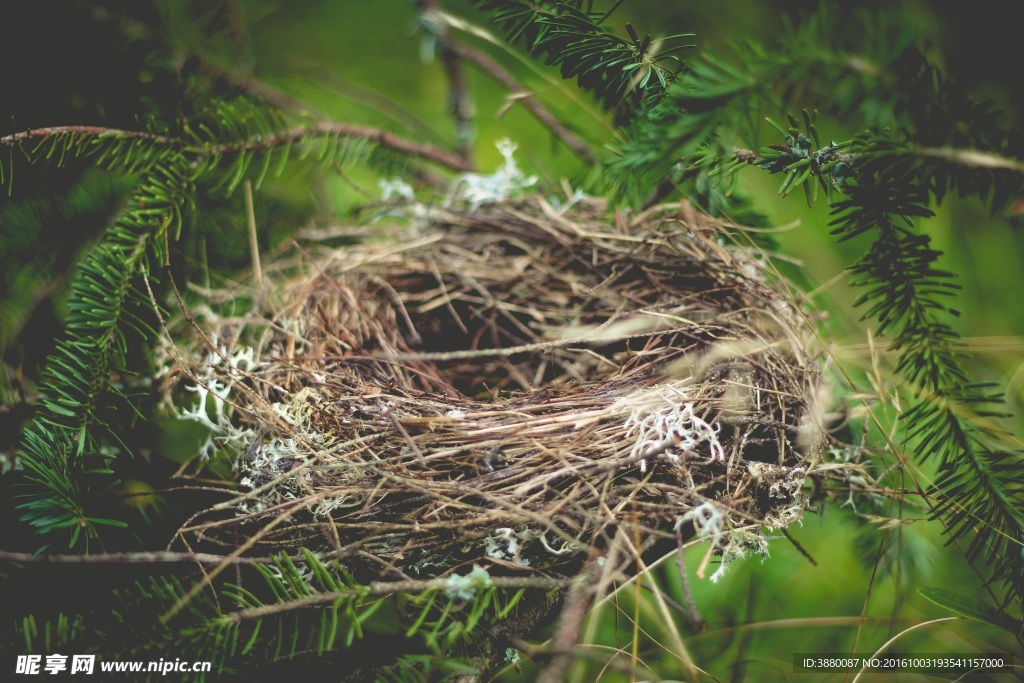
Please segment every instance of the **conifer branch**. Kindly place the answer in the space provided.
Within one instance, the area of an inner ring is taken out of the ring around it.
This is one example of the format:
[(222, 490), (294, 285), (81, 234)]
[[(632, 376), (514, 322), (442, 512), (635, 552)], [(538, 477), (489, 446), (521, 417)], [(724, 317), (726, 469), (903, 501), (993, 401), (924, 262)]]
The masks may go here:
[(45, 140), (73, 137), (77, 143), (99, 141), (133, 139), (147, 141), (171, 148), (204, 160), (213, 157), (220, 157), (258, 151), (264, 151), (324, 136), (336, 136), (362, 139), (403, 154), (424, 159), (457, 172), (473, 171), (473, 167), (468, 161), (451, 152), (403, 138), (387, 131), (370, 127), (341, 123), (321, 122), (307, 126), (301, 126), (274, 132), (270, 135), (218, 144), (203, 145), (173, 137), (146, 132), (90, 126), (63, 126), (32, 129), (0, 137), (0, 144), (12, 145), (32, 139)]
[(87, 555), (65, 554), (35, 554), (0, 550), (0, 562), (10, 562), (24, 564), (164, 564), (172, 563), (215, 564), (226, 562), (236, 564), (265, 564), (273, 560), (268, 557), (240, 557), (230, 558), (226, 556), (208, 553), (199, 553), (160, 551), (144, 551), (124, 553), (96, 553)]
[(25, 511), (22, 519), (42, 534), (69, 529), (72, 545), (97, 537), (97, 526), (125, 526), (122, 521), (96, 517), (88, 508), (84, 484), (91, 476), (109, 474), (107, 463), (112, 457), (104, 451), (104, 440), (117, 438), (106, 429), (107, 401), (121, 394), (111, 387), (111, 374), (126, 371), (126, 329), (146, 329), (146, 324), (139, 315), (146, 305), (132, 284), (149, 252), (150, 238), (162, 231), (175, 230), (182, 220), (182, 205), (191, 200), (187, 189), (191, 179), (190, 164), (180, 155), (144, 176), (129, 209), (108, 231), (103, 241), (89, 254), (72, 286), (66, 335), (52, 355), (39, 390), (41, 396), (33, 424), (26, 430), (18, 456), (37, 490), (18, 506)]
[[(995, 213), (1024, 195), (1023, 143), (1018, 135), (1005, 136), (990, 105), (976, 103), (947, 81), (911, 46), (906, 35), (891, 45), (870, 44), (880, 52), (868, 53), (859, 45), (842, 45), (829, 18), (819, 15), (774, 52), (755, 45), (742, 48), (736, 63), (715, 55), (691, 61), (685, 77), (670, 89), (662, 103), (627, 131), (627, 140), (607, 167), (627, 195), (641, 198), (652, 185), (671, 188), (680, 185), (711, 202), (727, 198), (739, 168), (754, 165), (782, 176), (780, 196), (802, 189), (811, 204), (822, 190), (833, 206), (835, 234), (841, 241), (868, 234), (873, 242), (851, 269), (864, 293), (858, 301), (897, 353), (895, 369), (915, 391), (912, 407), (902, 417), (909, 431), (908, 447), (918, 462), (938, 456), (941, 474), (932, 493), (941, 502), (932, 508), (954, 540), (971, 533), (965, 552), (969, 560), (987, 563), (995, 580), (1008, 582), (1017, 601), (1024, 599), (1024, 561), (1019, 550), (1024, 544), (1024, 496), (1017, 482), (1024, 471), (1024, 454), (1001, 445), (1002, 436), (972, 416), (987, 420), (1001, 399), (985, 386), (970, 382), (955, 350), (956, 334), (945, 319), (958, 313), (946, 301), (958, 289), (951, 274), (936, 267), (940, 255), (915, 225), (932, 214), (927, 205), (951, 193), (984, 198)], [(867, 108), (878, 126), (842, 144), (821, 145), (809, 114), (802, 124), (792, 117), (788, 132), (772, 122), (784, 138), (755, 154), (749, 149), (760, 134), (758, 121), (765, 111), (779, 110), (795, 99), (812, 99), (811, 93), (822, 99), (821, 107), (840, 115)], [(850, 29), (844, 35), (867, 35)]]
[(45, 139), (63, 136), (101, 137), (122, 138), (133, 138), (152, 141), (165, 145), (174, 145), (178, 142), (172, 137), (141, 131), (136, 131), (95, 126), (86, 126), (73, 125), (69, 126), (56, 126), (30, 129), (11, 134), (0, 136), (0, 144), (11, 145), (33, 139)]
[(491, 21), (501, 27), (511, 43), (520, 42), (534, 57), (545, 57), (547, 64), (560, 66), (562, 78), (575, 78), (580, 87), (594, 94), (607, 109), (616, 111), (616, 121), (623, 124), (633, 120), (641, 111), (656, 104), (674, 78), (675, 71), (662, 64), (675, 59), (674, 53), (693, 46), (686, 42), (693, 34), (682, 34), (669, 37), (664, 41), (675, 44), (658, 54), (651, 54), (650, 49), (656, 42), (649, 35), (641, 40), (630, 25), (626, 27), (630, 34), (628, 39), (612, 34), (603, 25), (612, 13), (583, 10), (581, 4), (551, 0), (539, 2), (525, 2), (521, 0), (473, 0), (473, 4), (483, 11), (491, 13)]
[(209, 156), (218, 157), (257, 151), (264, 151), (323, 136), (351, 137), (368, 141), (403, 154), (424, 159), (457, 172), (468, 172), (475, 169), (470, 163), (456, 154), (428, 145), (409, 140), (380, 129), (357, 125), (326, 122), (322, 122), (306, 126), (301, 126), (282, 131), (268, 137), (221, 144), (216, 144), (194, 150)]
[[(410, 580), (387, 582), (372, 582), (363, 587), (311, 595), (273, 604), (250, 608), (231, 613), (227, 618), (238, 622), (256, 620), (293, 611), (329, 605), (347, 598), (372, 596), (377, 597), (394, 595), (402, 593), (416, 594), (432, 590), (446, 590), (450, 585), (449, 578)], [(495, 588), (517, 590), (523, 589), (556, 590), (563, 589), (572, 584), (571, 580), (536, 576), (537, 577), (490, 577), (489, 584)]]

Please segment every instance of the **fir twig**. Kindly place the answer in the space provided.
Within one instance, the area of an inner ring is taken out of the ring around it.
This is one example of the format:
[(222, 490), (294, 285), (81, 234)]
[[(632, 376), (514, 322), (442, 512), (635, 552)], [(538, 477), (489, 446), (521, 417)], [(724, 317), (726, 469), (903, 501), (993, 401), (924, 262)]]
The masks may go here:
[(458, 172), (472, 171), (474, 166), (459, 156), (438, 148), (403, 138), (387, 131), (365, 126), (327, 122), (321, 122), (306, 126), (300, 126), (252, 139), (234, 141), (227, 143), (203, 145), (169, 136), (137, 131), (91, 126), (63, 126), (32, 129), (0, 137), (0, 144), (15, 144), (32, 139), (47, 140), (71, 135), (84, 140), (135, 139), (153, 142), (205, 159), (268, 150), (324, 136), (338, 136), (362, 139), (401, 153), (424, 159)]

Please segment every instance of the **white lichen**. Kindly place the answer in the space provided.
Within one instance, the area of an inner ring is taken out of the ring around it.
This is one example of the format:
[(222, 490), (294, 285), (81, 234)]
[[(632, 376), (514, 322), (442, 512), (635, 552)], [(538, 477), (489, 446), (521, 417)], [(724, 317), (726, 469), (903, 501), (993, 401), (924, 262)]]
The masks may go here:
[(523, 543), (527, 538), (528, 531), (516, 532), (511, 527), (502, 527), (497, 529), (485, 539), (485, 552), (488, 557), (509, 561), (522, 566), (530, 566), (530, 561), (520, 555), (523, 548)]
[(547, 552), (557, 556), (571, 553), (579, 549), (579, 546), (568, 541), (563, 541), (562, 545), (557, 549), (551, 546), (547, 540), (545, 531), (539, 534), (538, 539)]
[(575, 206), (582, 202), (592, 199), (592, 196), (587, 194), (578, 188), (574, 188), (572, 196), (571, 194), (564, 203), (557, 197), (552, 198), (550, 202), (558, 215), (564, 215)]
[(0, 475), (4, 475), (11, 471), (23, 471), (24, 467), (13, 451), (8, 452), (0, 452)]
[(454, 599), (465, 601), (473, 600), (478, 592), (493, 587), (493, 582), (488, 572), (477, 564), (466, 576), (453, 575), (448, 578), (445, 592)]
[(315, 412), (313, 403), (319, 401), (319, 397), (306, 387), (285, 402), (277, 402), (270, 404), (271, 409), (285, 422), (291, 426), (301, 430), (306, 429)]
[(718, 427), (711, 425), (694, 413), (694, 404), (682, 390), (670, 384), (665, 384), (634, 392), (616, 402), (616, 409), (628, 414), (624, 424), (625, 438), (632, 443), (630, 454), (631, 459), (640, 459), (641, 470), (646, 472), (646, 461), (648, 457), (663, 456), (675, 464), (681, 464), (684, 455), (696, 453), (699, 446), (706, 443), (710, 456), (706, 462), (725, 461), (725, 453), (718, 437)]
[(506, 138), (498, 141), (496, 147), (504, 159), (502, 166), (492, 174), (464, 173), (457, 176), (450, 189), (445, 206), (449, 206), (456, 200), (467, 202), (471, 211), (477, 210), (480, 206), (503, 201), (526, 190), (537, 182), (537, 176), (527, 176), (518, 166), (513, 157), (517, 145)]
[(415, 194), (413, 188), (406, 182), (398, 177), (391, 179), (383, 179), (379, 181), (378, 185), (381, 191), (381, 199), (386, 202), (397, 199), (411, 202), (415, 200)]
[(683, 524), (691, 521), (698, 537), (703, 539), (710, 538), (716, 546), (721, 540), (726, 524), (726, 516), (718, 506), (709, 500), (699, 506), (688, 511), (677, 520), (674, 529), (678, 535)]
[[(216, 351), (211, 351), (204, 359), (201, 372), (196, 374), (196, 383), (185, 387), (187, 391), (197, 394), (195, 403), (191, 407), (177, 408), (179, 419), (197, 422), (206, 427), (209, 431), (199, 450), (200, 457), (205, 460), (213, 456), (219, 447), (238, 448), (244, 447), (247, 438), (251, 438), (251, 430), (241, 430), (233, 425), (230, 416), (230, 398), (236, 381), (245, 373), (251, 372), (256, 365), (254, 349), (243, 344), (230, 349), (219, 343)], [(216, 335), (211, 335), (213, 342), (217, 344)]]
[(752, 552), (761, 556), (763, 562), (769, 555), (768, 543), (772, 540), (772, 536), (767, 535), (758, 528), (747, 525), (737, 527), (727, 508), (710, 501), (705, 502), (681, 516), (673, 527), (677, 534), (681, 534), (683, 525), (691, 522), (698, 538), (708, 540), (720, 556), (720, 562), (716, 571), (709, 577), (712, 582), (718, 582), (727, 572), (732, 562), (746, 557)]
[(311, 509), (313, 515), (320, 518), (327, 519), (332, 517), (332, 512), (336, 510), (361, 506), (365, 503), (365, 499), (361, 496), (353, 495), (340, 495), (321, 498)]

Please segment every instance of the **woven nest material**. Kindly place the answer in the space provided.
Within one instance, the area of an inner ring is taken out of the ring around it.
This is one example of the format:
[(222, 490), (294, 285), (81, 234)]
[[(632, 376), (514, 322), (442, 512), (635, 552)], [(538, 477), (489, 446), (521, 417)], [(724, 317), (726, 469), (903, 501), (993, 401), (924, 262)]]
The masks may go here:
[[(420, 207), (421, 227), (408, 240), (317, 251), (278, 266), (272, 298), (241, 318), (195, 312), (203, 335), (188, 327), (176, 342), (200, 400), (183, 413), (212, 427), (211, 446), (234, 457), (244, 493), (195, 520), (187, 530), (209, 541), (235, 546), (241, 533), (258, 550), (316, 547), (337, 557), (357, 574), (397, 577), (435, 577), (475, 563), (493, 570), (571, 574), (586, 557), (605, 552), (617, 534), (627, 533), (639, 553), (695, 536), (709, 537), (725, 560), (765, 546), (765, 531), (797, 521), (806, 505), (801, 491), (820, 440), (809, 416), (820, 373), (807, 351), (811, 334), (798, 308), (747, 250), (726, 246), (711, 221), (673, 205), (630, 216), (585, 203), (561, 213), (537, 196), (469, 211)], [(238, 292), (211, 293), (225, 301)]]

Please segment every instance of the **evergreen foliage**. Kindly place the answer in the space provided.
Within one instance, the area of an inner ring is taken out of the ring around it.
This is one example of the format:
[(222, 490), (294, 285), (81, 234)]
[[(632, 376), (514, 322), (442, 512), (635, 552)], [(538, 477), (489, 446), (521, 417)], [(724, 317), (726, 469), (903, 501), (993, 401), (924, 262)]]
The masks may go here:
[[(274, 110), (246, 98), (212, 101), (192, 119), (180, 121), (173, 131), (162, 127), (144, 131), (113, 130), (83, 126), (36, 129), (1, 137), (0, 143), (24, 154), (30, 163), (65, 163), (82, 157), (109, 171), (139, 178), (131, 201), (99, 242), (83, 259), (72, 285), (65, 336), (47, 363), (35, 420), (26, 432), (18, 455), (34, 485), (23, 496), (24, 521), (49, 539), (60, 533), (75, 547), (99, 538), (99, 527), (124, 527), (126, 522), (95, 514), (90, 506), (113, 485), (110, 460), (129, 451), (116, 435), (128, 422), (114, 418), (116, 413), (136, 413), (125, 391), (133, 370), (125, 364), (129, 346), (153, 336), (147, 312), (152, 309), (143, 279), (167, 265), (166, 244), (189, 227), (198, 191), (232, 193), (246, 177), (257, 186), (271, 173), (280, 174), (291, 155), (304, 162), (338, 168), (356, 162), (371, 162), (371, 154), (383, 144), (400, 153), (430, 149), (352, 125), (288, 128)], [(462, 167), (455, 156), (439, 154), (439, 163)], [(0, 174), (11, 183), (12, 165), (0, 163)]]
[[(378, 680), (404, 680), (405, 666), (426, 678), (446, 673), (474, 673), (476, 669), (449, 659), (452, 652), (471, 659), (475, 634), (507, 618), (514, 611), (526, 588), (501, 588), (502, 579), (493, 579), (477, 568), (464, 577), (410, 583), (400, 596), (394, 586), (360, 584), (336, 562), (324, 562), (305, 548), (295, 557), (281, 554), (241, 576), (254, 580), (246, 587), (230, 583), (193, 595), (177, 576), (151, 576), (117, 592), (113, 597), (119, 607), (109, 612), (70, 616), (62, 614), (40, 623), (31, 614), (20, 621), (16, 636), (28, 653), (58, 651), (98, 654), (101, 660), (158, 660), (173, 652), (187, 653), (190, 659), (212, 663), (211, 676), (204, 672), (188, 673), (183, 680), (215, 680), (226, 673), (244, 673), (249, 680), (269, 680), (258, 669), (277, 662), (318, 659), (338, 649), (349, 650), (365, 637), (371, 618), (387, 611), (389, 628), (375, 627), (375, 631), (389, 630), (394, 638), (403, 638), (403, 644), (393, 650), (403, 661), (377, 671)], [(351, 657), (332, 666), (335, 675), (357, 667), (360, 659)]]
[[(748, 43), (737, 48), (733, 61), (711, 53), (688, 63), (686, 75), (643, 120), (636, 122), (609, 167), (627, 196), (636, 197), (666, 175), (680, 181), (698, 178), (727, 195), (740, 169), (751, 164), (785, 176), (778, 193), (783, 196), (801, 187), (810, 205), (822, 189), (832, 205), (834, 234), (840, 242), (866, 236), (872, 240), (863, 256), (851, 266), (852, 285), (866, 289), (857, 302), (898, 353), (895, 366), (914, 398), (902, 418), (907, 428), (907, 454), (921, 464), (935, 456), (941, 473), (934, 486), (920, 491), (955, 542), (968, 535), (964, 554), (991, 566), (992, 578), (1012, 586), (1005, 599), (1021, 604), (1024, 594), (1024, 560), (1019, 550), (1024, 541), (1024, 492), (1019, 484), (1024, 455), (998, 423), (1002, 396), (989, 385), (970, 381), (954, 345), (959, 338), (949, 321), (960, 313), (947, 303), (958, 289), (954, 274), (937, 267), (941, 256), (918, 226), (949, 193), (982, 198), (994, 214), (1006, 211), (1012, 201), (1024, 194), (1024, 141), (1018, 133), (1007, 133), (993, 104), (973, 101), (923, 58), (907, 29), (882, 30), (862, 12), (847, 18), (863, 30), (840, 31), (838, 18), (823, 10), (782, 38), (777, 49)], [(802, 122), (791, 116), (789, 130), (769, 121), (782, 139), (753, 153), (762, 132), (758, 117), (809, 100), (841, 122), (863, 111), (867, 129), (844, 142), (821, 145), (812, 117), (805, 110)], [(691, 181), (677, 184), (682, 193), (707, 198)]]
[(85, 508), (85, 497), (103, 492), (102, 482), (95, 489), (87, 482), (99, 475), (111, 475), (105, 444), (121, 445), (115, 432), (109, 428), (107, 413), (118, 408), (131, 410), (131, 400), (113, 381), (115, 374), (122, 377), (131, 371), (125, 366), (130, 334), (145, 340), (149, 328), (144, 312), (150, 307), (135, 285), (149, 255), (151, 240), (159, 258), (162, 233), (181, 225), (183, 205), (189, 200), (190, 169), (186, 158), (175, 154), (144, 174), (131, 204), (80, 266), (68, 307), (67, 334), (49, 360), (35, 422), (25, 434), (20, 457), (38, 489), (22, 507), (26, 510), (23, 520), (43, 533), (69, 529), (71, 545), (97, 537), (96, 525), (124, 526), (124, 522), (93, 516)]
[(604, 24), (618, 5), (606, 11), (595, 12), (590, 2), (585, 10), (583, 0), (572, 2), (555, 1), (523, 2), (516, 0), (473, 0), (479, 8), (490, 13), (490, 20), (501, 28), (510, 42), (520, 42), (533, 56), (544, 57), (547, 65), (558, 65), (565, 80), (575, 78), (581, 88), (594, 94), (605, 107), (615, 111), (617, 121), (622, 124), (632, 120), (647, 106), (661, 99), (676, 72), (665, 65), (677, 53), (693, 46), (687, 42), (693, 34), (679, 34), (664, 39), (670, 46), (653, 54), (650, 34), (640, 39), (631, 25), (627, 24), (628, 39), (612, 33)]

